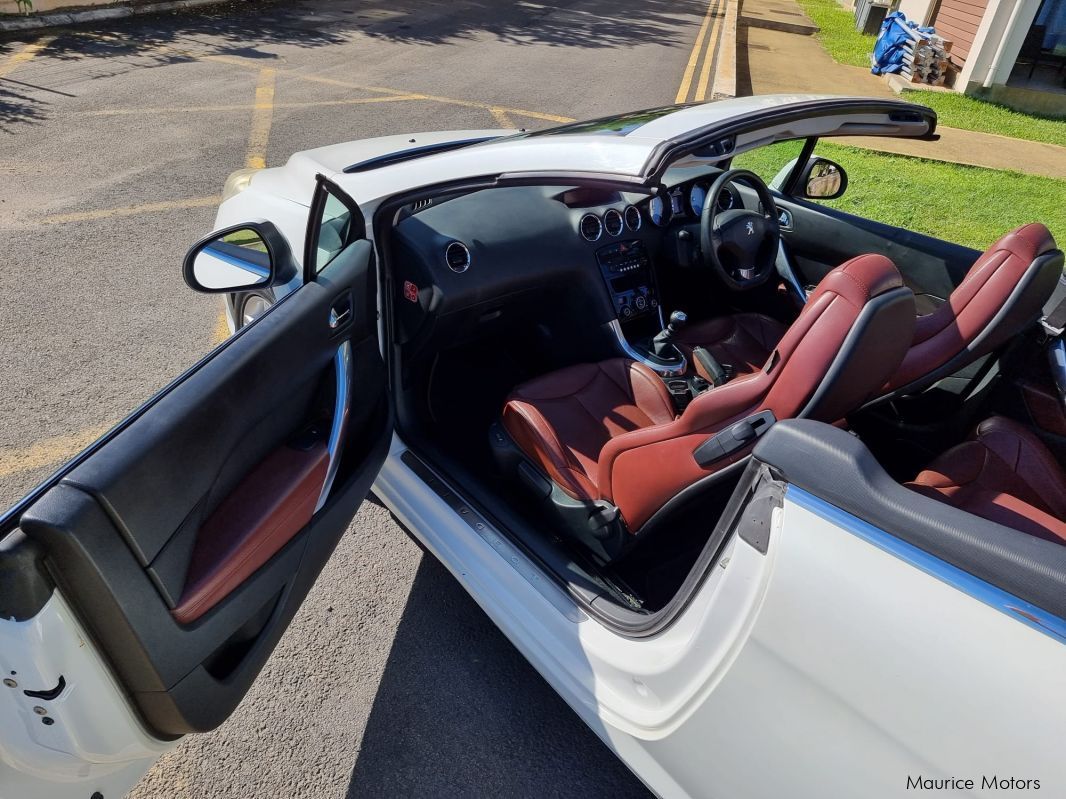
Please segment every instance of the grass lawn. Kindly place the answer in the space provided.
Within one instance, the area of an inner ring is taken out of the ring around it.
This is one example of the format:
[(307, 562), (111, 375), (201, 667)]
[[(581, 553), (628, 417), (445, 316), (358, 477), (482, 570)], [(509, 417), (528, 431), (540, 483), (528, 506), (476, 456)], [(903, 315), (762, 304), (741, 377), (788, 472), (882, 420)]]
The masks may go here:
[[(825, 203), (853, 214), (982, 250), (1008, 230), (1028, 222), (1038, 221), (1046, 223), (1059, 242), (1066, 242), (1066, 181), (864, 150), (823, 141), (816, 146), (816, 153), (840, 163), (848, 174), (849, 185), (843, 197)], [(747, 168), (768, 179), (795, 154), (795, 144), (786, 142), (746, 153), (735, 159), (735, 165)]]
[(796, 0), (802, 9), (821, 30), (816, 36), (835, 61), (844, 64), (869, 68), (876, 37), (862, 34), (856, 31), (853, 13), (845, 9), (835, 0)]
[(1016, 111), (1004, 106), (959, 94), (918, 90), (903, 90), (904, 99), (928, 106), (937, 112), (939, 123), (946, 126), (1001, 135), (1066, 146), (1066, 117), (1057, 119), (1032, 115)]

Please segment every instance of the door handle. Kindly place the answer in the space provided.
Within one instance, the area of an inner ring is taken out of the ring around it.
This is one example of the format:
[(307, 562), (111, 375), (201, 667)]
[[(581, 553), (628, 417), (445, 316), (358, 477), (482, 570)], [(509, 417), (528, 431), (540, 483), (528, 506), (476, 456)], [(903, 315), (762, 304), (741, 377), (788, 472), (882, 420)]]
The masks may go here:
[(351, 402), (350, 381), (350, 374), (352, 370), (352, 349), (349, 341), (344, 341), (337, 350), (334, 359), (336, 386), (336, 392), (333, 419), (327, 445), (328, 461), (326, 476), (315, 509), (315, 513), (323, 507), (329, 497), (338, 470), (342, 449), (345, 442)]
[(329, 327), (334, 330), (348, 322), (352, 314), (352, 310), (350, 304), (346, 301), (344, 305), (338, 305), (331, 308), (329, 315)]

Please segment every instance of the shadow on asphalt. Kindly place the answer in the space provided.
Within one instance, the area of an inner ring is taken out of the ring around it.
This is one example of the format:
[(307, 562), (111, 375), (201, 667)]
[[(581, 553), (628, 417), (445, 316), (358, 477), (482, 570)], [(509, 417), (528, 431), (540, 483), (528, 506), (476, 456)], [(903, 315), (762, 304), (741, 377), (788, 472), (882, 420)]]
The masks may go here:
[[(652, 41), (688, 46), (706, 9), (706, 0), (643, 0), (639, 17), (614, 0), (548, 4), (502, 3), (497, 0), (460, 0), (456, 3), (427, 0), (306, 0), (297, 4), (280, 0), (259, 0), (255, 2), (230, 2), (204, 8), (145, 16), (60, 31), (41, 56), (68, 62), (51, 67), (31, 85), (0, 78), (0, 131), (13, 132), (13, 126), (31, 124), (46, 117), (49, 102), (28, 97), (25, 88), (50, 93), (49, 78), (69, 77), (74, 70), (82, 80), (107, 78), (135, 70), (187, 62), (195, 55), (226, 55), (269, 62), (279, 57), (267, 49), (277, 44), (313, 49), (347, 41), (354, 33), (395, 42), (434, 45), (458, 44), (484, 34), (512, 44), (588, 48), (612, 48)], [(0, 60), (38, 34), (10, 34), (0, 41)]]
[(609, 796), (618, 799), (651, 797), (642, 784), (616, 759), (502, 635), (438, 561), (425, 555), (419, 565), (363, 736), (347, 793), (348, 799), (382, 796), (514, 797)]

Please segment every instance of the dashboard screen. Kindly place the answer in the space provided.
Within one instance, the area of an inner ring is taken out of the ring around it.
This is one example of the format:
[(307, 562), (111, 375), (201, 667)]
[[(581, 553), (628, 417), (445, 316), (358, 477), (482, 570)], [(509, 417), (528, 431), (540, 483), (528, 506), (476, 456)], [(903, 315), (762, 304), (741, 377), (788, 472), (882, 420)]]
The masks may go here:
[(638, 272), (621, 277), (613, 278), (610, 282), (612, 291), (616, 293), (624, 293), (639, 288), (648, 282), (648, 277), (641, 272)]

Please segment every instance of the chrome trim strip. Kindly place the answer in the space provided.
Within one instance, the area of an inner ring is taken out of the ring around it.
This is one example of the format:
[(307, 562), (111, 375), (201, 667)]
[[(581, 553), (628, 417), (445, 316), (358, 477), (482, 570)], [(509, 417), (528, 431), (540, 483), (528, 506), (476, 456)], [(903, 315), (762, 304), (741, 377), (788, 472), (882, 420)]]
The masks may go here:
[(352, 366), (352, 353), (350, 341), (344, 341), (338, 348), (334, 358), (334, 364), (336, 375), (336, 394), (333, 418), (327, 445), (329, 460), (326, 476), (315, 509), (315, 513), (324, 506), (328, 498), (339, 467), (341, 449), (346, 437), (351, 401), (351, 391), (350, 378)]
[(1066, 620), (1015, 596), (861, 519), (794, 485), (789, 485), (786, 491), (786, 499), (912, 566), (1024, 624), (1062, 643), (1066, 643)]
[(688, 366), (686, 358), (678, 351), (680, 356), (679, 365), (675, 367), (669, 367), (651, 360), (637, 351), (627, 340), (618, 320), (614, 319), (607, 325), (614, 335), (622, 354), (648, 367), (663, 377), (680, 377), (685, 375)]

